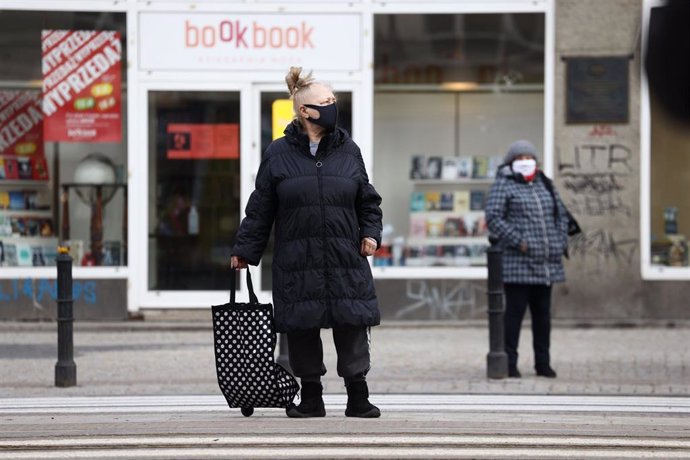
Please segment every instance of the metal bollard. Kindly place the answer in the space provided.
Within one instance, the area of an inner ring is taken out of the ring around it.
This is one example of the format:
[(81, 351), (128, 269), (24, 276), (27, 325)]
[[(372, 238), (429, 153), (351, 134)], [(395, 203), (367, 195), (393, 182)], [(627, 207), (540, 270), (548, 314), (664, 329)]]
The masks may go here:
[(286, 333), (279, 333), (279, 353), (277, 359), (277, 363), (279, 364), (291, 373), (293, 373), (289, 363), (288, 350), (288, 346), (287, 337)]
[(487, 377), (493, 379), (502, 379), (508, 377), (508, 359), (505, 350), (504, 324), (505, 308), (503, 296), (502, 261), (502, 249), (499, 247), (497, 238), (490, 238), (491, 245), (487, 252), (488, 278), (488, 298), (489, 332), (490, 350), (487, 356)]
[(72, 258), (68, 252), (68, 248), (60, 246), (58, 247), (57, 264), (57, 303), (58, 315), (57, 319), (58, 323), (58, 360), (55, 367), (55, 386), (60, 387), (68, 387), (76, 385), (76, 365), (73, 359), (73, 319), (72, 278)]

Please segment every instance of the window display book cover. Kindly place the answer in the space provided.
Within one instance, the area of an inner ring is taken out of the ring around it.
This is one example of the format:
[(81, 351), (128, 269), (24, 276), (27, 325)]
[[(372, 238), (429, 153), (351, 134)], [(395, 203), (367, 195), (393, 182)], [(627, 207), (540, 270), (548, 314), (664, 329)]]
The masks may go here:
[(470, 192), (470, 211), (479, 211), (484, 210), (485, 204), (486, 193), (481, 190), (474, 190)]
[(422, 212), (426, 210), (426, 201), (424, 192), (418, 192), (416, 191), (411, 193), (410, 200), (410, 212)]
[(443, 165), (442, 170), (441, 179), (446, 180), (453, 180), (458, 178), (458, 159), (455, 157), (443, 157)]
[(466, 190), (454, 191), (454, 198), (453, 211), (458, 214), (463, 214), (470, 211), (470, 192)]
[(33, 177), (33, 170), (30, 158), (17, 158), (18, 172), (18, 178), (22, 180), (31, 180)]
[(410, 179), (414, 180), (417, 179), (423, 179), (427, 178), (426, 171), (426, 157), (423, 155), (414, 155), (411, 159)]

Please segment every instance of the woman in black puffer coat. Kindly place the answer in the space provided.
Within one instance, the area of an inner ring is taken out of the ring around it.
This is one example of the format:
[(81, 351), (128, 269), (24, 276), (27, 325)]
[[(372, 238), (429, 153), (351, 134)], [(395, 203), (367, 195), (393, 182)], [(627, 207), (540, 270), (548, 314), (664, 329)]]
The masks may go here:
[(231, 266), (236, 269), (258, 264), (266, 246), (271, 229), (275, 222), (275, 242), (273, 268), (273, 297), (276, 330), (287, 333), (290, 365), (302, 382), (301, 403), (287, 408), (289, 417), (313, 417), (325, 415), (320, 379), (325, 373), (320, 328), (332, 328), (338, 359), (338, 375), (344, 378), (348, 394), (346, 416), (379, 417), (380, 411), (368, 401), (368, 390), (365, 378), (370, 366), (369, 327), (379, 325), (380, 317), (373, 279), (367, 258), (380, 246), (382, 223), (381, 198), (369, 182), (359, 148), (344, 130), (337, 127), (337, 105), (331, 87), (315, 81), (310, 75), (301, 76), (301, 68), (292, 67), (286, 78), (297, 118), (285, 129), (285, 137), (276, 140), (267, 148), (256, 178), (256, 188), (248, 202), (232, 253)]

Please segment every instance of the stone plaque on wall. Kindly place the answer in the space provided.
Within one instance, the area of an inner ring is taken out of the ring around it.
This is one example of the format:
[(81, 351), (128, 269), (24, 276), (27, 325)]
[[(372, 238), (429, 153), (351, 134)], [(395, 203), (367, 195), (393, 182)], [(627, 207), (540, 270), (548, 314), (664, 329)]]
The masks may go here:
[(566, 124), (601, 124), (628, 123), (629, 115), (629, 56), (612, 57), (576, 57), (566, 58)]

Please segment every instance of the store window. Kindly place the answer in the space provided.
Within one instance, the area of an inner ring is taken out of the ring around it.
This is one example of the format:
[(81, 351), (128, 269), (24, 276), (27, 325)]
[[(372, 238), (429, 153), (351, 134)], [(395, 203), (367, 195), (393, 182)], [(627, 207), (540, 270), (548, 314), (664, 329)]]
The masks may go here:
[[(118, 266), (127, 264), (126, 218), (127, 162), (126, 108), (127, 104), (126, 78), (127, 66), (125, 14), (106, 12), (4, 11), (0, 15), (0, 107), (0, 236), (1, 262), (3, 267), (54, 265), (58, 240), (67, 241), (76, 265)], [(54, 111), (42, 111), (47, 88), (63, 84), (56, 99), (51, 99)], [(98, 75), (91, 73), (86, 78), (82, 68), (94, 57), (99, 63)], [(104, 123), (94, 130), (84, 126), (74, 128), (77, 119), (84, 123)], [(45, 58), (56, 48), (62, 49), (46, 67)], [(104, 53), (109, 53), (109, 58), (102, 62)], [(55, 121), (62, 114), (64, 122)]]
[(516, 139), (529, 139), (543, 153), (544, 109), (544, 14), (393, 14), (375, 16), (374, 174), (377, 189), (384, 198), (384, 244), (374, 259), (374, 266), (433, 267), (468, 267), (485, 265), (488, 234), (483, 212), (486, 195), (507, 147)]
[(651, 116), (651, 250), (650, 258), (652, 265), (658, 267), (688, 267), (688, 236), (690, 236), (690, 198), (687, 192), (690, 187), (690, 132), (687, 127), (667, 114), (652, 96), (650, 100)]
[(240, 219), (240, 92), (166, 91), (149, 92), (149, 220), (149, 290), (227, 290), (230, 253)]

